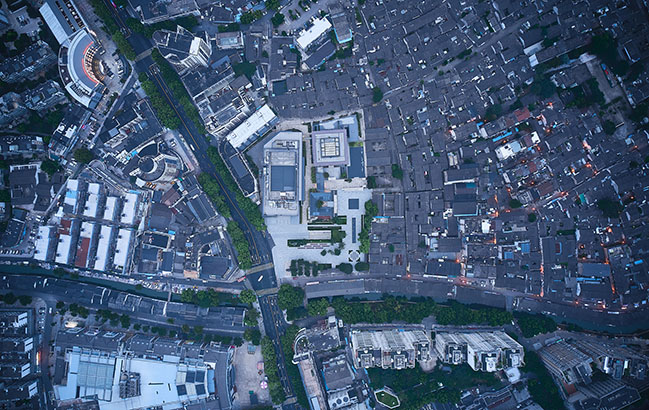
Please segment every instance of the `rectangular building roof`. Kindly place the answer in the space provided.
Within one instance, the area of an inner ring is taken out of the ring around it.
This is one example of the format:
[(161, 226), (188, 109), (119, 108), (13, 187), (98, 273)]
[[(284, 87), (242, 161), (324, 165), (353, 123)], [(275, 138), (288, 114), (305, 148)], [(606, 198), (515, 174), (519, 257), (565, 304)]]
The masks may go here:
[(52, 241), (53, 233), (55, 229), (53, 226), (39, 226), (38, 233), (35, 243), (35, 250), (34, 259), (41, 261), (47, 260), (49, 248)]
[(277, 117), (270, 107), (266, 104), (254, 113), (247, 119), (230, 133), (227, 138), (234, 148), (239, 148), (255, 137), (259, 137), (267, 126), (275, 121)]
[(332, 25), (326, 17), (315, 20), (313, 26), (306, 30), (298, 37), (296, 41), (298, 45), (301, 49), (305, 50), (315, 41), (322, 35), (332, 27)]
[(97, 217), (98, 209), (99, 196), (95, 194), (89, 194), (86, 200), (85, 207), (83, 213), (84, 216), (93, 218)]
[(123, 270), (126, 268), (128, 257), (130, 253), (131, 240), (133, 235), (133, 231), (129, 229), (120, 228), (118, 232), (117, 240), (115, 249), (113, 265), (119, 270)]
[(111, 243), (113, 228), (114, 227), (110, 226), (102, 225), (100, 231), (97, 252), (94, 265), (94, 269), (101, 271), (106, 271), (108, 262), (108, 254)]
[(110, 196), (106, 198), (105, 208), (104, 210), (103, 219), (106, 220), (115, 221), (117, 205), (117, 202), (118, 198), (113, 196)]
[(39, 10), (44, 20), (53, 33), (59, 43), (62, 44), (74, 33), (86, 26), (85, 22), (77, 9), (75, 4), (70, 0), (46, 0)]
[(70, 259), (70, 255), (72, 239), (70, 235), (64, 234), (59, 236), (59, 240), (56, 251), (56, 255), (55, 262), (62, 264), (68, 264)]
[(136, 217), (136, 212), (138, 197), (138, 193), (130, 192), (125, 195), (123, 205), (121, 217), (121, 223), (130, 225), (134, 224)]

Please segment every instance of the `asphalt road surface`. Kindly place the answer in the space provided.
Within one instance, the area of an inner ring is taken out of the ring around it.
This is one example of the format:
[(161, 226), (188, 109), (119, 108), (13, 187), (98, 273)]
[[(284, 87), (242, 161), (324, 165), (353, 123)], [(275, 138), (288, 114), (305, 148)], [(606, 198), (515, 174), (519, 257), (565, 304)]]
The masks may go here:
[[(55, 306), (58, 300), (69, 304), (74, 303), (90, 309), (108, 309), (117, 313), (130, 315), (134, 321), (141, 322), (146, 324), (177, 328), (184, 324), (191, 326), (203, 326), (206, 332), (216, 333), (238, 337), (242, 336), (245, 329), (243, 322), (243, 308), (225, 307), (210, 308), (208, 312), (203, 314), (198, 307), (177, 303), (171, 303), (112, 290), (104, 287), (62, 279), (34, 276), (2, 275), (0, 291), (10, 291), (19, 295), (28, 295), (43, 299), (50, 306)], [(170, 317), (174, 319), (174, 324), (170, 325), (166, 320)]]
[(284, 333), (286, 326), (282, 313), (277, 304), (277, 299), (274, 294), (269, 296), (260, 296), (258, 300), (264, 320), (264, 324), (266, 335), (270, 337), (273, 342), (278, 360), (278, 372), (280, 380), (288, 398), (294, 396), (294, 392), (286, 371), (286, 358), (281, 348), (280, 336)]

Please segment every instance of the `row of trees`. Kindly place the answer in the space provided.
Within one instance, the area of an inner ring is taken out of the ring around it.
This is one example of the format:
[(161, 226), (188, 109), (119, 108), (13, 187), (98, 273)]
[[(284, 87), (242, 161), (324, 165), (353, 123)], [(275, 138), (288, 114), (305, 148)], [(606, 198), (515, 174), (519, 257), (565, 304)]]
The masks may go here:
[(280, 382), (278, 372), (278, 360), (271, 340), (266, 335), (261, 341), (261, 351), (264, 363), (264, 371), (268, 379), (268, 388), (272, 402), (276, 404), (282, 403), (286, 398), (284, 390)]
[(299, 327), (295, 325), (291, 325), (286, 330), (284, 334), (280, 337), (281, 345), (285, 358), (286, 372), (298, 402), (303, 408), (309, 408), (309, 401), (307, 397), (298, 367), (292, 363), (291, 359), (294, 355), (293, 344), (297, 334), (299, 331)]
[(16, 302), (20, 302), (21, 306), (26, 306), (32, 303), (32, 297), (27, 295), (23, 295), (17, 296), (10, 292), (5, 294), (0, 294), (0, 302), (10, 305), (14, 305)]
[(370, 235), (372, 221), (374, 217), (378, 216), (378, 208), (371, 200), (365, 201), (365, 214), (363, 217), (362, 229), (359, 233), (359, 251), (363, 253), (369, 253), (370, 245), (369, 235)]
[(215, 167), (225, 185), (235, 196), (236, 201), (250, 223), (259, 231), (266, 231), (266, 226), (265, 222), (259, 207), (251, 199), (244, 196), (241, 192), (239, 188), (222, 158), (216, 147), (210, 146), (208, 149), (208, 156)]
[(532, 373), (535, 377), (528, 380), (528, 390), (533, 400), (537, 403), (544, 409), (566, 409), (560, 393), (550, 374), (543, 364), (537, 353), (532, 351), (527, 351), (525, 355), (525, 367), (522, 369), (526, 372)]
[(180, 120), (167, 100), (162, 95), (154, 83), (149, 79), (145, 73), (139, 73), (139, 80), (143, 89), (149, 98), (158, 118), (162, 125), (170, 129), (178, 129), (180, 126)]
[(132, 60), (136, 59), (136, 54), (132, 47), (125, 38), (119, 27), (114, 20), (112, 15), (106, 4), (103, 0), (90, 0), (90, 3), (93, 8), (95, 13), (102, 21), (104, 25), (103, 28), (112, 38), (116, 45), (120, 53), (124, 55), (127, 59)]
[(231, 238), (234, 247), (237, 253), (237, 258), (240, 268), (245, 270), (252, 267), (252, 262), (250, 249), (248, 240), (246, 239), (243, 231), (239, 225), (236, 221), (230, 221), (227, 226), (227, 231)]
[(331, 268), (331, 264), (321, 264), (317, 262), (312, 262), (302, 259), (292, 260), (290, 264), (290, 271), (292, 276), (316, 276), (323, 270)]
[(188, 15), (172, 20), (168, 20), (146, 25), (141, 23), (139, 19), (133, 18), (128, 18), (126, 21), (126, 25), (134, 32), (139, 33), (148, 38), (152, 38), (154, 32), (160, 30), (167, 30), (175, 32), (178, 25), (192, 32), (194, 28), (199, 25), (198, 19), (193, 15)]
[(194, 123), (201, 134), (205, 134), (206, 132), (197, 108), (193, 103), (189, 95), (178, 74), (157, 49), (153, 49), (151, 55), (152, 58), (160, 69), (160, 74), (174, 97), (182, 107), (189, 119), (194, 122)]
[(198, 180), (204, 190), (215, 206), (219, 214), (220, 214), (226, 218), (230, 218), (231, 216), (230, 209), (226, 203), (221, 188), (215, 178), (206, 173), (202, 173), (198, 175)]
[(382, 301), (365, 301), (358, 299), (348, 300), (342, 297), (334, 297), (331, 303), (336, 312), (337, 317), (350, 324), (363, 322), (376, 323), (389, 323), (393, 321), (403, 321), (409, 323), (419, 323), (425, 318), (431, 315), (435, 316), (437, 323), (444, 325), (459, 325), (480, 324), (494, 326), (501, 326), (512, 321), (512, 314), (501, 309), (486, 307), (471, 307), (451, 300), (448, 304), (438, 304), (429, 298), (415, 298), (410, 300), (404, 297), (386, 296)]
[(515, 312), (514, 317), (522, 333), (525, 338), (530, 338), (540, 334), (549, 333), (554, 331), (558, 328), (556, 322), (550, 317), (539, 314), (533, 314), (522, 312)]
[(236, 304), (238, 301), (236, 297), (226, 293), (217, 292), (213, 289), (201, 290), (196, 291), (188, 288), (183, 290), (181, 293), (181, 302), (194, 304), (204, 308), (226, 304)]

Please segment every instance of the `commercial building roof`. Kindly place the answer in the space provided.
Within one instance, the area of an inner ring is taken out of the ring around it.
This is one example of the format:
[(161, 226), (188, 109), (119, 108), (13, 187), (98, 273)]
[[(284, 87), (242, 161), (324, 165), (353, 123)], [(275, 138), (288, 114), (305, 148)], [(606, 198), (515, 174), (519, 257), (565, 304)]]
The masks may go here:
[(315, 41), (332, 27), (332, 25), (326, 17), (315, 20), (313, 26), (303, 32), (296, 40), (297, 45), (303, 50), (305, 50)]
[(38, 231), (37, 237), (35, 241), (35, 248), (34, 259), (41, 261), (46, 261), (48, 258), (49, 249), (52, 242), (53, 235), (55, 228), (52, 226), (39, 226)]
[(116, 244), (114, 253), (114, 257), (113, 264), (116, 269), (124, 271), (126, 269), (127, 265), (128, 258), (130, 254), (131, 243), (133, 234), (133, 231), (129, 229), (120, 228), (118, 232)]
[(270, 107), (266, 104), (254, 113), (227, 136), (228, 141), (232, 144), (233, 147), (238, 149), (260, 136), (264, 134), (264, 132), (274, 125), (277, 120), (277, 117)]
[(70, 259), (70, 255), (72, 240), (71, 236), (67, 234), (59, 235), (59, 240), (56, 251), (56, 255), (55, 262), (62, 264), (68, 264)]
[(284, 192), (289, 191), (296, 191), (296, 177), (297, 171), (296, 166), (275, 165), (277, 166), (271, 166), (271, 191), (280, 191)]
[(94, 269), (101, 271), (106, 271), (108, 264), (108, 258), (110, 246), (112, 241), (113, 227), (111, 226), (102, 225), (99, 236), (97, 251), (94, 264)]
[(62, 44), (74, 33), (86, 27), (85, 21), (82, 16), (78, 11), (73, 1), (69, 0), (46, 0), (39, 10), (45, 21), (53, 33), (59, 43)]
[(118, 198), (113, 196), (110, 196), (106, 198), (106, 199), (103, 217), (104, 221), (105, 220), (115, 221), (117, 206), (117, 202)]
[(327, 130), (313, 131), (312, 137), (313, 164), (317, 166), (342, 165), (348, 165), (350, 156), (349, 151), (349, 143), (348, 145), (346, 130), (342, 129), (335, 129), (331, 130)]
[(133, 192), (128, 192), (124, 197), (122, 212), (120, 221), (121, 223), (130, 225), (134, 224), (136, 217), (136, 213), (138, 198), (138, 194)]

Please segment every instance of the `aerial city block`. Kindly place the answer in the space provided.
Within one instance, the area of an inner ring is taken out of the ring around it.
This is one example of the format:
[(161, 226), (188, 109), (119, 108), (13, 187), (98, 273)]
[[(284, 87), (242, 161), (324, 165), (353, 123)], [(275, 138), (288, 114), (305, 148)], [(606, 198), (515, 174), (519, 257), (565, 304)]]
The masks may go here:
[(649, 410), (649, 0), (0, 0), (0, 409), (87, 410)]

